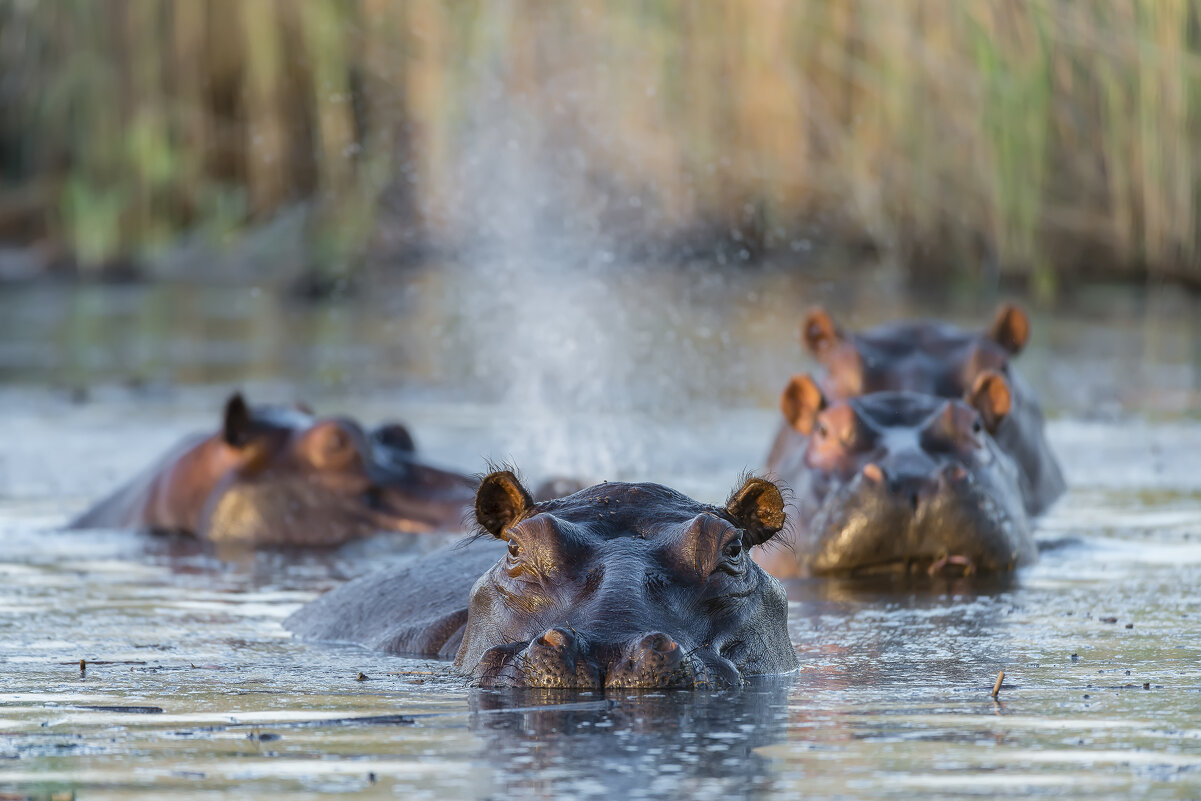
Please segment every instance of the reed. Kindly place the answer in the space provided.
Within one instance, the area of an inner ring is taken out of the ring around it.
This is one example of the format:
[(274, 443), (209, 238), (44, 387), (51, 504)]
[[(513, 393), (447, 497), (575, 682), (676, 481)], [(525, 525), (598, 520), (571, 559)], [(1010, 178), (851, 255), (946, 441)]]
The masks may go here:
[(0, 1), (0, 235), (22, 228), (1, 218), (23, 208), (25, 238), (49, 241), (85, 269), (101, 269), (128, 258), (148, 261), (182, 234), (203, 231), (226, 237), (300, 204), (306, 209), (310, 268), (338, 272), (353, 270), (399, 231), (452, 247), (471, 233), (464, 202), (489, 190), (467, 166), (489, 141), (488, 159), (506, 160), (506, 148), (482, 137), (491, 127), (516, 122), (503, 144), (535, 151), (543, 182), (569, 184), (555, 213), (584, 220), (578, 227), (625, 242), (715, 241), (731, 259), (795, 251), (797, 241), (870, 242), (916, 271), (974, 280), (1008, 274), (1047, 294), (1078, 277), (1101, 274), (1201, 281), (1198, 215), (1201, 78), (1201, 0), (979, 0), (817, 0), (600, 2), (381, 0), (207, 0), (116, 0), (110, 3)]

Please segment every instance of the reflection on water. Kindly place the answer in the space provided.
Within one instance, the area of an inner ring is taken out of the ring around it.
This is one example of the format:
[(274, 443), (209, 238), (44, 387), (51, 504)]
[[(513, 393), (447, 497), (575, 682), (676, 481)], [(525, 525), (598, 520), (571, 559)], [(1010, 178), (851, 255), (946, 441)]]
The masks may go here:
[(750, 797), (772, 785), (767, 763), (755, 750), (783, 740), (787, 732), (789, 679), (759, 680), (738, 691), (691, 693), (686, 700), (677, 692), (616, 693), (594, 703), (583, 703), (582, 693), (523, 692), (500, 694), (476, 692), (469, 699), (473, 715), (468, 724), (482, 740), (488, 766), (509, 793), (520, 792), (522, 797), (694, 798), (713, 799)]
[[(620, 316), (587, 309), (587, 337), (619, 324), (625, 364), (589, 359), (584, 336), (543, 360), (538, 352), (560, 347), (539, 322), (556, 292), (534, 293), (526, 316), (484, 318), (480, 298), (436, 271), (324, 308), (297, 306), (264, 289), (182, 286), (64, 288), (39, 285), (0, 292), (0, 525), (0, 795), (96, 798), (326, 797), (350, 792), (366, 798), (534, 798), (1058, 797), (1187, 799), (1201, 796), (1201, 478), (1201, 426), (1194, 419), (1201, 336), (1194, 300), (1165, 291), (1082, 294), (1057, 311), (1035, 311), (1035, 344), (1019, 363), (1057, 412), (1050, 431), (1074, 489), (1040, 525), (1041, 560), (1014, 576), (991, 580), (938, 578), (909, 583), (814, 580), (790, 585), (790, 629), (803, 663), (797, 675), (724, 692), (565, 694), (473, 691), (447, 664), (295, 642), (279, 624), (299, 604), (345, 579), (428, 546), (428, 540), (387, 536), (325, 554), (217, 554), (184, 540), (112, 532), (57, 532), (65, 519), (191, 430), (211, 426), (223, 395), (235, 379), (266, 400), (310, 397), (320, 409), (409, 421), (420, 446), (436, 461), (475, 472), (485, 458), (513, 458), (534, 476), (563, 467), (590, 477), (666, 481), (703, 500), (719, 502), (741, 468), (759, 466), (776, 422), (775, 392), (803, 362), (793, 336), (799, 311), (816, 300), (863, 324), (936, 306), (963, 320), (985, 319), (995, 299), (907, 298), (886, 281), (801, 281), (764, 269), (715, 277), (686, 270), (597, 274), (616, 283), (596, 302), (625, 304)], [(473, 359), (486, 336), (491, 353), (504, 368)], [(988, 696), (1001, 669), (1007, 672), (998, 702)], [(539, 381), (536, 392), (512, 392), (509, 383)], [(577, 363), (584, 373), (553, 381)]]

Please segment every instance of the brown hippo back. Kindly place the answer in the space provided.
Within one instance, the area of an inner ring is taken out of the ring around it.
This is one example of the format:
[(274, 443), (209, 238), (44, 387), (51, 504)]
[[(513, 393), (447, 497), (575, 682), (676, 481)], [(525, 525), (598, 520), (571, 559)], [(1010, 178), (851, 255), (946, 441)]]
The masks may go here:
[(195, 436), (180, 443), (151, 468), (75, 519), (72, 528), (135, 528), (186, 533), (207, 540), (258, 546), (332, 546), (379, 531), (419, 532), (460, 529), (462, 517), (471, 502), (476, 484), (473, 479), (424, 464), (418, 459), (411, 437), (403, 426), (388, 424), (369, 432), (348, 418), (317, 418), (302, 408), (248, 405), (238, 393), (227, 401), (221, 430), (217, 434)]

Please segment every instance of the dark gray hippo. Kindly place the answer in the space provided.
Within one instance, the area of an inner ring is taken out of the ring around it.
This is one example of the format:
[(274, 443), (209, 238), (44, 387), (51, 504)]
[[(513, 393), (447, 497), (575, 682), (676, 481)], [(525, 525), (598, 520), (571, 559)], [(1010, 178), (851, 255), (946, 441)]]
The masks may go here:
[(482, 537), (351, 582), (306, 605), (285, 621), (285, 627), (304, 638), (349, 642), (404, 655), (450, 658), (481, 687), (593, 688), (646, 687), (670, 688), (739, 685), (745, 675), (786, 673), (798, 667), (787, 629), (787, 603), (783, 587), (752, 560), (750, 550), (771, 540), (784, 526), (784, 501), (775, 484), (749, 477), (724, 506), (703, 505), (659, 484), (603, 483), (556, 500), (536, 502), (511, 471), (498, 471), (482, 480), (474, 506)]
[(1037, 554), (1021, 495), (1018, 466), (992, 436), (1009, 413), (1010, 395), (1005, 378), (994, 370), (981, 373), (963, 401), (910, 392), (880, 392), (839, 401), (828, 400), (814, 379), (807, 375), (793, 377), (780, 402), (788, 425), (802, 435), (798, 447), (781, 450), (775, 461), (775, 473), (795, 491), (790, 515), (798, 522), (786, 542), (792, 547), (758, 552), (755, 558), (776, 577), (921, 569), (933, 573), (948, 568), (971, 572), (1006, 571), (1035, 559)]
[[(1016, 305), (1002, 305), (986, 331), (968, 331), (938, 321), (918, 321), (887, 324), (862, 332), (844, 332), (822, 308), (811, 311), (802, 323), (801, 341), (826, 370), (817, 383), (831, 402), (882, 391), (910, 391), (951, 399), (963, 398), (983, 372), (993, 370), (1005, 377), (1011, 393), (1011, 409), (994, 433), (994, 440), (1017, 462), (1019, 485), (1027, 512), (1038, 516), (1067, 490), (1063, 474), (1046, 437), (1043, 414), (1036, 395), (1010, 364), (1030, 340), (1030, 322), (1024, 311)], [(785, 423), (780, 429), (768, 459), (768, 470), (773, 472), (784, 452), (796, 450), (803, 435)]]
[(386, 424), (369, 431), (347, 417), (318, 418), (300, 406), (249, 406), (239, 393), (227, 400), (220, 431), (186, 438), (149, 469), (75, 519), (71, 528), (131, 528), (184, 533), (207, 541), (250, 546), (333, 546), (380, 531), (407, 532), (458, 531), (474, 496), (478, 480), (429, 465), (420, 459), (409, 431), (399, 424)]

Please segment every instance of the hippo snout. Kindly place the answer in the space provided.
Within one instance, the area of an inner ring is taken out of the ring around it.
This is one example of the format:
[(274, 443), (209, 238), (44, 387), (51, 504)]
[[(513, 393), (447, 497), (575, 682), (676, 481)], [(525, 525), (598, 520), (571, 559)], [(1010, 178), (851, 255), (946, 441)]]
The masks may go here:
[(576, 631), (563, 627), (554, 627), (542, 633), (518, 651), (506, 646), (495, 648), (485, 654), (476, 672), (483, 686), (592, 689), (609, 688), (694, 688), (709, 685), (708, 672), (704, 665), (671, 637), (663, 632), (649, 633), (623, 645), (593, 644)]
[(868, 462), (855, 480), (861, 492), (881, 491), (888, 495), (893, 503), (908, 506), (913, 514), (917, 514), (920, 507), (927, 505), (941, 494), (963, 492), (971, 482), (971, 476), (961, 464), (953, 463), (919, 472), (911, 472), (883, 466), (876, 462)]
[(689, 654), (668, 635), (661, 633), (651, 633), (629, 645), (606, 675), (606, 686), (617, 688), (691, 688), (709, 685), (707, 672), (703, 664)]
[(937, 467), (924, 475), (906, 474), (872, 462), (838, 492), (814, 519), (817, 535), (811, 568), (816, 574), (886, 569), (907, 569), (955, 562), (973, 570), (989, 571), (1006, 570), (1030, 558), (1028, 543), (1029, 537), (1014, 499), (998, 489), (982, 486), (978, 477), (958, 463)]

